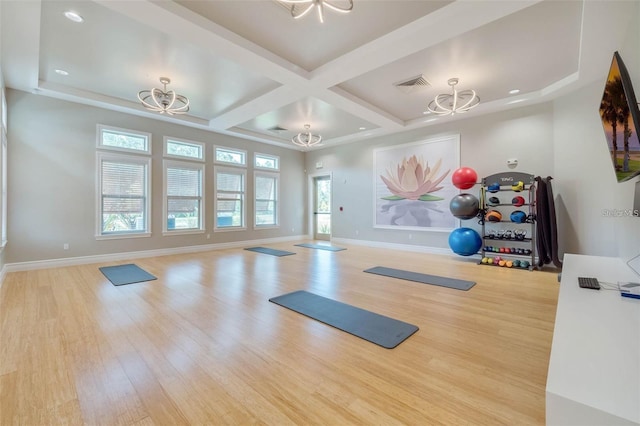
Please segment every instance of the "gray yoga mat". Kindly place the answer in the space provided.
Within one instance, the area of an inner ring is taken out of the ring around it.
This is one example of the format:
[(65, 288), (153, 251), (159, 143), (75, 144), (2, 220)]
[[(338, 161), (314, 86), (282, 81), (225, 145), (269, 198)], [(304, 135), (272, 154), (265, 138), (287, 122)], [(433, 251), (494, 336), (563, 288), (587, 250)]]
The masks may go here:
[(467, 291), (476, 284), (475, 282), (425, 274), (390, 268), (377, 266), (366, 270), (364, 272), (406, 280), (427, 284), (429, 284)]
[(375, 313), (350, 305), (301, 290), (269, 299), (269, 301), (356, 336), (386, 348), (391, 349), (397, 346), (418, 330), (417, 326)]
[(292, 252), (286, 251), (268, 248), (266, 247), (252, 247), (248, 248), (245, 248), (245, 250), (262, 253), (280, 257), (283, 256), (293, 255), (296, 253)]
[(121, 265), (111, 266), (98, 268), (113, 285), (117, 286), (141, 282), (153, 280), (156, 280), (157, 278), (134, 264), (125, 264)]
[(345, 250), (347, 249), (328, 245), (317, 244), (296, 244), (296, 246), (308, 248), (324, 250), (329, 251), (340, 251)]

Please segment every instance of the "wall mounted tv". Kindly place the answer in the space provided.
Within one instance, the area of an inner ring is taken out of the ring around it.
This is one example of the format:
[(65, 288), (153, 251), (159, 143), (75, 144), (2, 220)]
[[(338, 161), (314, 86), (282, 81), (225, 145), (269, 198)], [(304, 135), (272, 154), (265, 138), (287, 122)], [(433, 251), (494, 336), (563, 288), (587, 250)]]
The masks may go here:
[(640, 145), (637, 131), (640, 129), (640, 112), (629, 74), (618, 52), (614, 52), (613, 57), (601, 102), (599, 111), (617, 182), (627, 181), (640, 174)]

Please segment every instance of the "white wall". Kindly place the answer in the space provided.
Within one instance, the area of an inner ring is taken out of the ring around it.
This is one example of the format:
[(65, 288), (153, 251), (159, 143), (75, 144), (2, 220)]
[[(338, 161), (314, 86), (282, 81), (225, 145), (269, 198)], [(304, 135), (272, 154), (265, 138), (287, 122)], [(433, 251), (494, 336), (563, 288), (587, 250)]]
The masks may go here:
[[(635, 185), (640, 179), (636, 178), (626, 182), (618, 183), (613, 170), (609, 153), (599, 114), (599, 107), (610, 63), (602, 63), (601, 80), (554, 101), (554, 144), (555, 150), (554, 165), (557, 188), (556, 197), (562, 252), (629, 258), (640, 253), (640, 218), (626, 215), (633, 207)], [(640, 93), (640, 26), (632, 26), (623, 45), (616, 47), (629, 71), (637, 97)], [(637, 18), (634, 22), (640, 22), (640, 7), (636, 7)]]
[[(26, 93), (20, 91), (8, 90), (9, 127), (9, 181), (8, 217), (9, 223), (6, 262), (9, 263), (147, 250), (294, 236), (306, 233), (303, 208), (305, 187), (302, 152), (254, 142), (168, 123)], [(101, 124), (152, 133), (152, 237), (99, 241), (95, 239), (96, 191), (96, 124)], [(212, 160), (214, 144), (248, 150), (248, 163), (252, 164), (254, 152), (281, 156), (281, 183), (280, 228), (253, 231), (253, 182), (252, 165), (248, 166), (246, 203), (247, 211), (247, 231), (213, 232), (213, 173)], [(206, 227), (212, 238), (206, 240), (206, 234), (171, 236), (162, 237), (162, 175), (163, 135), (207, 143), (206, 189)], [(69, 243), (70, 250), (63, 250), (63, 243)]]
[[(553, 175), (553, 142), (552, 105), (548, 103), (429, 127), (405, 133), (377, 138), (349, 145), (309, 152), (305, 159), (307, 173), (332, 172), (333, 179), (332, 237), (421, 246), (448, 250), (448, 232), (394, 230), (373, 228), (373, 149), (429, 139), (441, 135), (460, 134), (461, 144), (461, 165), (474, 168), (480, 177), (509, 170), (505, 161), (510, 158), (518, 158), (519, 164), (515, 171), (544, 176)], [(478, 227), (476, 221), (462, 221), (462, 226)], [(440, 202), (441, 208), (448, 209), (449, 200)], [(314, 165), (321, 161), (324, 167), (317, 171)], [(465, 192), (477, 194), (479, 186)], [(340, 206), (344, 208), (343, 212), (338, 211)]]

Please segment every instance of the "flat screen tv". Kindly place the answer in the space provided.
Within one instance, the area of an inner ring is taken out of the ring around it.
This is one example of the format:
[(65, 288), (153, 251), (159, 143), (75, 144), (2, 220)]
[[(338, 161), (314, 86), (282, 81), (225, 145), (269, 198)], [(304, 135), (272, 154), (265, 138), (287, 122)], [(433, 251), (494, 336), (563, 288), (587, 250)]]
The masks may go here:
[(616, 178), (618, 182), (627, 181), (640, 174), (640, 145), (637, 131), (640, 127), (640, 112), (629, 74), (618, 52), (614, 52), (613, 57), (605, 86), (599, 111)]

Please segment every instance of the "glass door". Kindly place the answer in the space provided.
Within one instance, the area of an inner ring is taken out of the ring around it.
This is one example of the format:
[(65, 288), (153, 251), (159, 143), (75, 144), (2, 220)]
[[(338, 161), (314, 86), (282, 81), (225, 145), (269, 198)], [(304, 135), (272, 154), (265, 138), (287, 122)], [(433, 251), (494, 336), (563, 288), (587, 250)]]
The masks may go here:
[(331, 177), (327, 175), (328, 176), (322, 176), (314, 177), (313, 184), (313, 201), (313, 219), (314, 229), (313, 231), (314, 239), (319, 240), (329, 240), (331, 233)]

